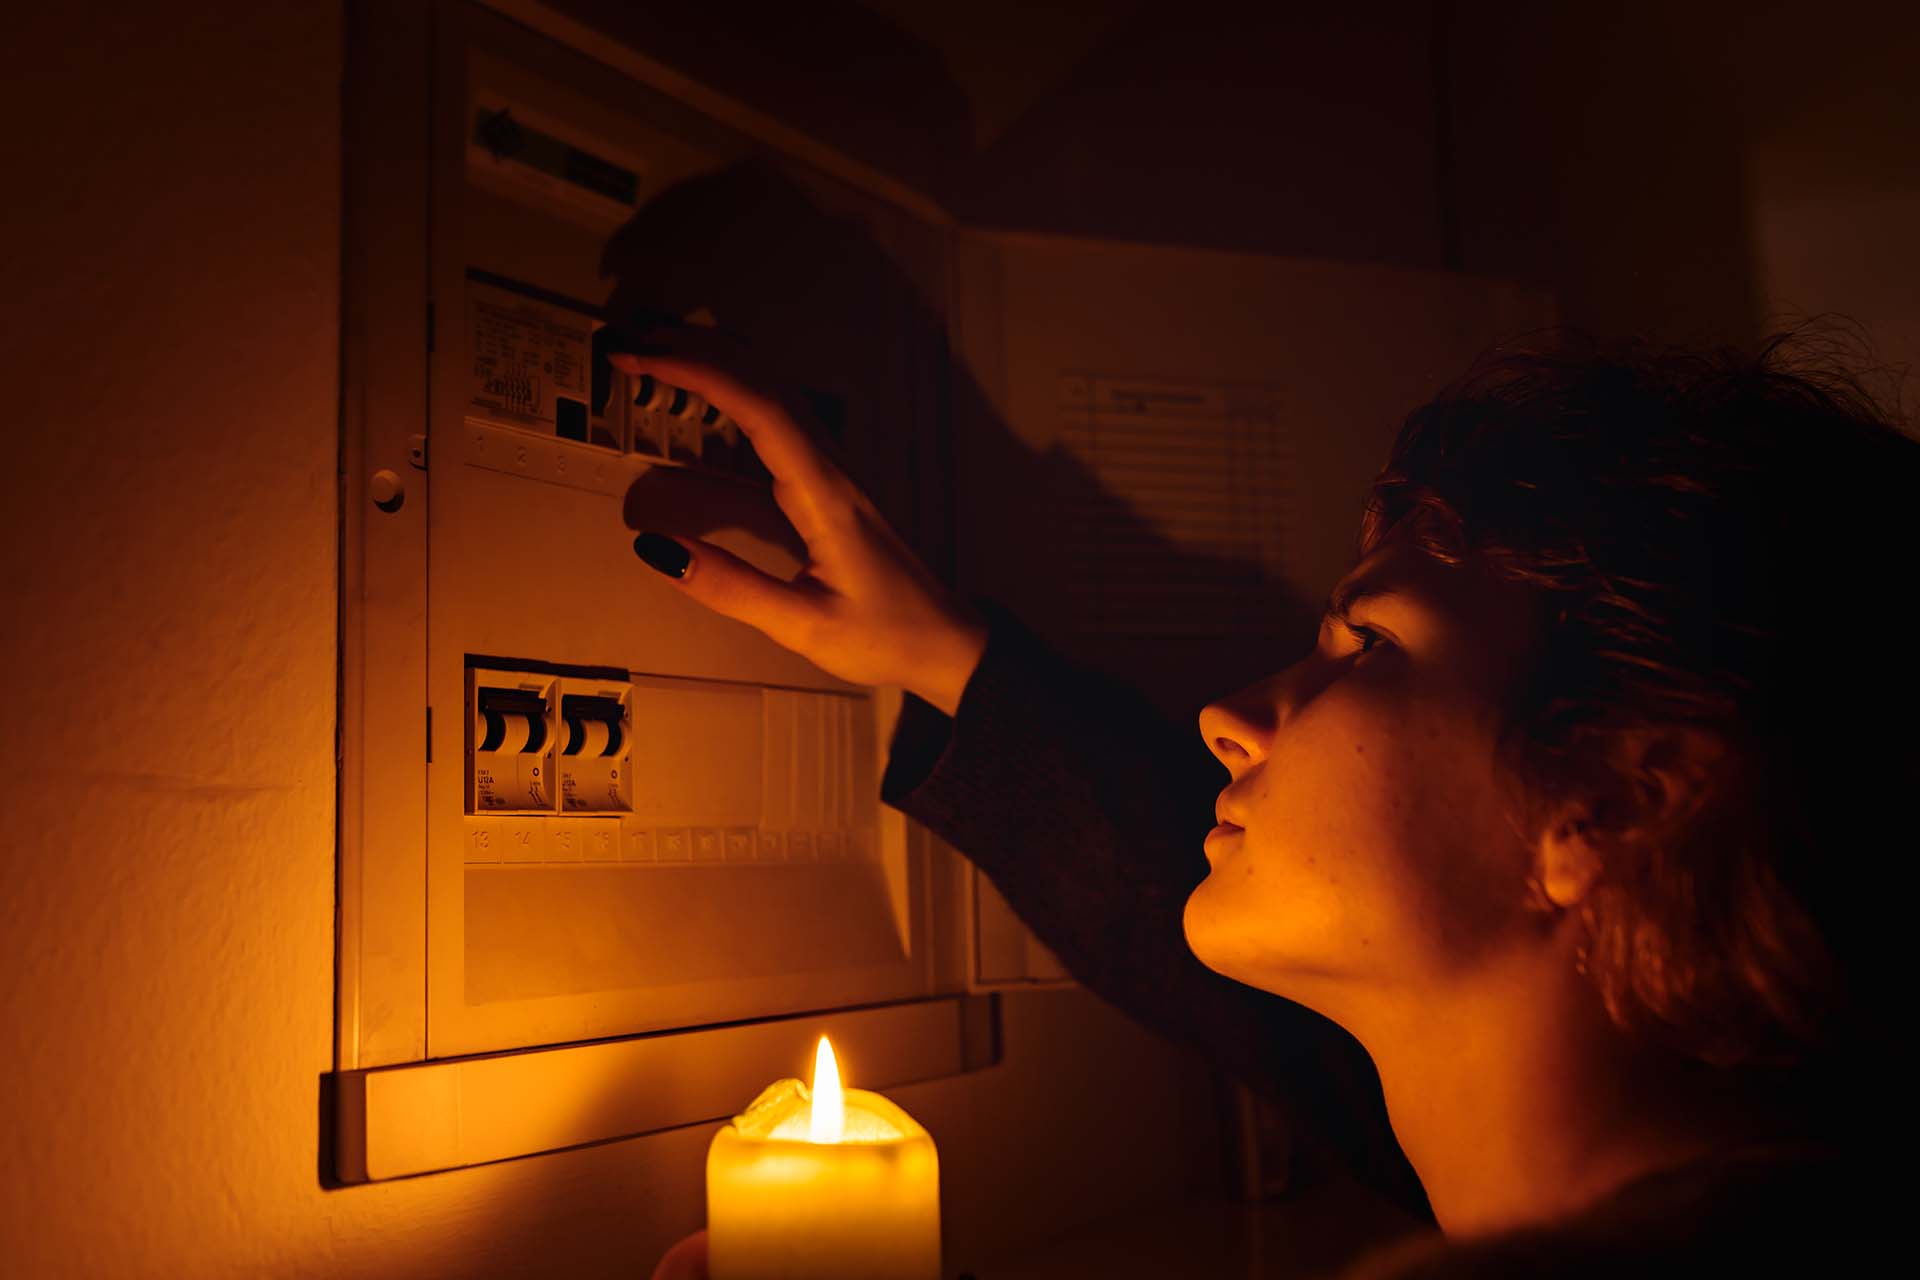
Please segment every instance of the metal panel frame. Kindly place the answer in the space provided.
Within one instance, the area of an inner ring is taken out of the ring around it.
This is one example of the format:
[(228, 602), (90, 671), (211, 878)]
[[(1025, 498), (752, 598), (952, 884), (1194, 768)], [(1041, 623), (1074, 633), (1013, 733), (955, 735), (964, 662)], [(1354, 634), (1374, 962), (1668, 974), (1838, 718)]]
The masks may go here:
[[(428, 304), (428, 117), (432, 11), (428, 6), (364, 3), (348, 5), (342, 361), (340, 671), (336, 1067), (346, 1070), (421, 1059), (426, 1045), (426, 488), (422, 471), (431, 317)], [(368, 486), (381, 470), (398, 477), (404, 487), (397, 509), (377, 507)]]
[(993, 997), (979, 996), (913, 1002), (693, 1031), (585, 1043), (533, 1053), (494, 1054), (340, 1073), (335, 1127), (336, 1173), (342, 1183), (376, 1181), (475, 1165), (725, 1118), (740, 1109), (776, 1074), (807, 1078), (818, 1037), (831, 1035), (838, 1055), (868, 1088), (889, 1088), (989, 1066), (998, 1059), (997, 1007)]

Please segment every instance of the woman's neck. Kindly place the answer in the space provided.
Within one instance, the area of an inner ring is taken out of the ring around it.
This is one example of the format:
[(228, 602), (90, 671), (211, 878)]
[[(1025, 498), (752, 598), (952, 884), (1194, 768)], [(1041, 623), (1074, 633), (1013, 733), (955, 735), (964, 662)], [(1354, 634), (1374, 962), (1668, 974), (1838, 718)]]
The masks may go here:
[(1685, 1069), (1635, 1049), (1605, 1018), (1590, 987), (1570, 969), (1530, 963), (1437, 989), (1401, 994), (1340, 1019), (1365, 1043), (1379, 1070), (1394, 1131), (1426, 1188), (1440, 1225), (1451, 1236), (1481, 1235), (1576, 1213), (1640, 1176), (1763, 1136), (1751, 1115)]

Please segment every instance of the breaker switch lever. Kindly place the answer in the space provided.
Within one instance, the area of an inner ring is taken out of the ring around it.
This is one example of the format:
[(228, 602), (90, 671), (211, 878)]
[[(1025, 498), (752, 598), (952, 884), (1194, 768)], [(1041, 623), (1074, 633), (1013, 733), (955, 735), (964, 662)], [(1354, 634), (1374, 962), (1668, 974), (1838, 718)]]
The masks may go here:
[[(610, 757), (619, 755), (623, 740), (622, 727), (627, 712), (618, 699), (598, 696), (567, 694), (562, 699), (562, 717), (568, 729), (568, 741), (561, 754), (572, 756), (588, 754)], [(604, 735), (591, 726), (605, 726)]]
[(515, 689), (481, 688), (477, 695), (478, 710), (486, 725), (486, 734), (478, 749), (485, 751), (497, 751), (506, 739), (510, 720), (523, 720), (527, 727), (527, 739), (517, 750), (522, 753), (538, 752), (544, 747), (546, 739), (546, 704), (544, 698), (536, 692)]

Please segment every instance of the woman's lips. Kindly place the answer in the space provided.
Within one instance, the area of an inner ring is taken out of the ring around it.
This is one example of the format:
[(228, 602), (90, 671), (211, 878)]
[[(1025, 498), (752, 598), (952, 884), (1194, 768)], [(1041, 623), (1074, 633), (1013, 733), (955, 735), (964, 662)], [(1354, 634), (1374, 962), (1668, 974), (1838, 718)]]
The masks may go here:
[(1223, 852), (1223, 845), (1244, 834), (1244, 829), (1232, 823), (1221, 822), (1210, 831), (1203, 841), (1203, 852), (1208, 856), (1210, 863), (1215, 862), (1216, 852)]
[(1203, 849), (1208, 855), (1210, 863), (1213, 859), (1213, 849), (1219, 843), (1244, 834), (1244, 828), (1230, 819), (1227, 793), (1224, 789), (1216, 799), (1215, 813), (1217, 824), (1208, 834), (1203, 841)]

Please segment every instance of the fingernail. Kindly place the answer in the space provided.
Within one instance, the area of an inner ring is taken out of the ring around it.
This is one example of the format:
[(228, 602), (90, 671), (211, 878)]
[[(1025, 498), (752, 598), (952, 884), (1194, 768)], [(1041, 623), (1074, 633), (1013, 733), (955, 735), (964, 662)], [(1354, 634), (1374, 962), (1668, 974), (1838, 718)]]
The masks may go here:
[(634, 549), (639, 558), (656, 571), (676, 579), (684, 578), (691, 560), (690, 553), (678, 542), (663, 535), (649, 531), (640, 533), (634, 540)]
[(670, 348), (663, 344), (627, 341), (617, 343), (610, 348), (609, 355), (627, 355), (640, 357), (663, 356), (670, 353)]

